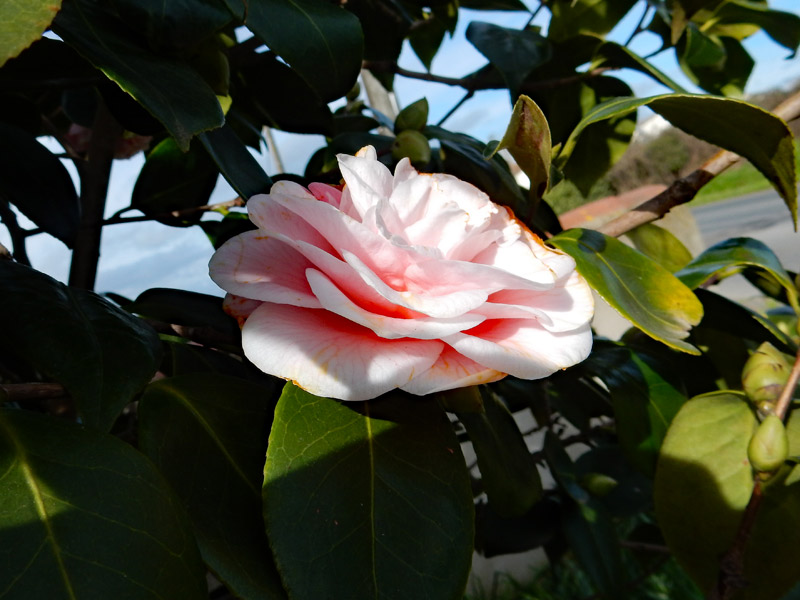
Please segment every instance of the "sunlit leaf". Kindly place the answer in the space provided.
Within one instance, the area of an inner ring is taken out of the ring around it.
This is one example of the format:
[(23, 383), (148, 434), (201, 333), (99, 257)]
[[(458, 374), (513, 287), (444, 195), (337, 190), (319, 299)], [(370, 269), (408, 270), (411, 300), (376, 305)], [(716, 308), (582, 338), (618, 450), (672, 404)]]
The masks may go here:
[(648, 335), (676, 349), (694, 354), (698, 353), (697, 349), (686, 341), (690, 328), (700, 322), (702, 315), (702, 306), (690, 289), (668, 271), (650, 259), (615, 239), (591, 230), (571, 229), (548, 241), (575, 259), (578, 270), (595, 290), (613, 307)]
[(0, 6), (0, 67), (9, 59), (17, 56), (25, 49), (40, 38), (52, 21), (61, 6), (61, 0), (6, 0)]
[(626, 233), (638, 250), (660, 264), (673, 273), (684, 267), (692, 260), (692, 256), (680, 240), (673, 235), (670, 231), (660, 226), (648, 223), (640, 226)]
[(606, 42), (599, 47), (594, 58), (600, 61), (599, 66), (606, 65), (619, 68), (628, 68), (637, 70), (650, 76), (655, 80), (676, 92), (681, 93), (687, 93), (682, 87), (663, 72), (641, 57), (632, 52), (629, 48), (613, 42)]
[(473, 503), (467, 471), (457, 440), (445, 415), (431, 400), (394, 396), (365, 403), (341, 403), (309, 394), (288, 383), (276, 410), (268, 448), (263, 494), (267, 532), (278, 567), (291, 598), (312, 599), (328, 597), (332, 590), (346, 590), (345, 596), (355, 598), (377, 597), (402, 600), (422, 597), (461, 600), (471, 562), (473, 532)]
[(715, 12), (715, 27), (724, 26), (730, 24), (753, 24), (762, 28), (769, 36), (792, 52), (790, 58), (794, 56), (800, 42), (800, 17), (795, 13), (771, 9), (767, 4), (755, 1), (741, 0), (729, 0)]
[(0, 410), (0, 480), (3, 491), (0, 507), (0, 586), (7, 598), (175, 598), (201, 600), (207, 598), (205, 571), (188, 523), (179, 502), (152, 464), (131, 446), (118, 439), (69, 422), (19, 410)]
[(548, 36), (554, 40), (562, 41), (580, 34), (591, 34), (602, 36), (609, 32), (631, 8), (637, 0), (555, 0), (547, 4), (552, 13)]
[(0, 262), (0, 287), (3, 291), (4, 310), (0, 311), (0, 326), (7, 346), (32, 364), (35, 368), (63, 385), (74, 399), (84, 423), (100, 430), (108, 431), (121, 411), (154, 375), (160, 361), (161, 349), (156, 332), (143, 321), (118, 308), (94, 293), (66, 286), (42, 273), (7, 260)]
[(243, 598), (281, 599), (286, 597), (273, 563), (261, 516), (261, 480), (270, 413), (269, 389), (248, 382), (218, 374), (197, 373), (162, 380), (149, 384), (139, 404), (139, 443), (142, 450), (160, 470), (183, 503), (191, 520), (203, 559), (232, 592)]

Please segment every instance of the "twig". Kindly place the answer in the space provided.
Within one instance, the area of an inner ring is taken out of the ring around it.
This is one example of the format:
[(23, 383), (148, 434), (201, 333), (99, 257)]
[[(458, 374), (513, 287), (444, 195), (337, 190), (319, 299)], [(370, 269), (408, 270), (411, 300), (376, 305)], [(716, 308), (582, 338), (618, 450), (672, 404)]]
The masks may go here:
[(448, 119), (468, 100), (474, 95), (474, 91), (469, 90), (442, 118), (438, 121), (437, 126), (441, 126)]
[(798, 350), (794, 364), (786, 383), (776, 403), (775, 410), (776, 415), (783, 420), (785, 417), (793, 398), (794, 392), (800, 380), (800, 350)]
[[(676, 206), (686, 203), (693, 199), (699, 190), (716, 176), (742, 159), (740, 156), (732, 152), (723, 150), (719, 152), (700, 167), (687, 176), (676, 181), (661, 193), (602, 226), (599, 231), (610, 236), (619, 236), (641, 225), (660, 219)], [(800, 117), (800, 91), (783, 102), (772, 112), (788, 122)]]
[(36, 400), (58, 398), (68, 395), (65, 389), (61, 384), (55, 383), (26, 383), (14, 384), (4, 383), (0, 385), (0, 394), (4, 395), (4, 400), (8, 402), (22, 402)]
[(636, 26), (633, 30), (628, 38), (623, 45), (627, 47), (638, 33), (644, 31), (643, 26), (645, 19), (650, 11), (650, 6), (648, 2), (644, 2), (644, 10)]

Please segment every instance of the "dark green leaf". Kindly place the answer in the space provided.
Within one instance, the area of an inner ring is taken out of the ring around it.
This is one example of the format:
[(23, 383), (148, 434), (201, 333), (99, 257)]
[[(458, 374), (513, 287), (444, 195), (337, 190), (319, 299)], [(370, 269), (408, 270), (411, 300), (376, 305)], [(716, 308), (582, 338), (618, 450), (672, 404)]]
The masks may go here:
[(626, 47), (613, 42), (606, 42), (599, 47), (594, 58), (601, 61), (600, 65), (605, 65), (618, 68), (628, 68), (637, 70), (650, 76), (655, 80), (676, 92), (681, 93), (687, 92), (677, 83), (646, 60), (635, 54)]
[(513, 417), (501, 400), (494, 394), (488, 391), (482, 393), (476, 388), (469, 388), (483, 397), (483, 411), (478, 413), (472, 412), (461, 412), (457, 413), (468, 434), (477, 457), (483, 488), (494, 511), (501, 516), (510, 517), (519, 516), (529, 511), (542, 495), (542, 482), (535, 462), (532, 458), (525, 441)]
[(459, 2), (460, 7), (476, 10), (518, 11), (528, 12), (528, 8), (519, 0), (463, 0)]
[(731, 24), (753, 24), (760, 27), (777, 42), (792, 51), (790, 58), (794, 56), (800, 42), (800, 17), (795, 13), (774, 10), (769, 8), (767, 4), (759, 2), (743, 0), (729, 0), (716, 11), (714, 17), (717, 21), (714, 26), (723, 26)]
[(612, 399), (617, 433), (621, 447), (631, 462), (643, 473), (652, 476), (660, 447), (670, 423), (687, 398), (667, 377), (658, 372), (665, 368), (656, 360), (652, 366), (633, 351), (625, 347), (599, 343), (584, 366), (593, 375), (601, 379), (609, 390)]
[(16, 58), (8, 61), (0, 70), (0, 87), (5, 91), (20, 91), (31, 86), (37, 86), (44, 82), (62, 85), (70, 80), (77, 81), (93, 81), (103, 79), (103, 75), (66, 43), (48, 38), (42, 38)]
[(590, 494), (579, 484), (579, 474), (557, 435), (548, 429), (545, 435), (543, 450), (553, 476), (561, 490), (579, 504), (584, 505), (590, 501)]
[(238, 336), (239, 330), (235, 320), (224, 312), (222, 308), (222, 298), (215, 296), (177, 289), (163, 288), (152, 288), (141, 293), (133, 303), (124, 306), (125, 310), (168, 323), (196, 327), (207, 327), (229, 336)]
[[(361, 23), (364, 37), (364, 59), (372, 61), (396, 61), (400, 55), (404, 41), (410, 32), (411, 25), (416, 19), (407, 12), (406, 5), (394, 1), (378, 2), (371, 0), (349, 0), (346, 4), (347, 10), (355, 15)], [(392, 90), (394, 74), (390, 72), (376, 71), (371, 72), (386, 90)]]
[(595, 290), (620, 313), (648, 335), (676, 349), (693, 354), (700, 352), (685, 340), (691, 327), (699, 323), (702, 317), (702, 306), (693, 293), (681, 281), (655, 262), (617, 240), (591, 230), (571, 229), (553, 238), (548, 242), (575, 258), (578, 270)]
[(0, 123), (0, 154), (3, 158), (0, 162), (0, 197), (13, 204), (27, 217), (46, 232), (60, 240), (70, 248), (74, 246), (80, 220), (80, 207), (73, 182), (64, 165), (31, 134), (10, 124)]
[(531, 71), (551, 59), (551, 49), (548, 40), (535, 29), (531, 28), (522, 30), (506, 28), (494, 24), (472, 21), (467, 28), (466, 37), (489, 61), (501, 74), (512, 95), (512, 100), (516, 99), (522, 83)]
[(677, 48), (679, 63), (682, 69), (691, 81), (710, 93), (736, 97), (743, 95), (744, 89), (755, 64), (753, 59), (738, 40), (727, 36), (718, 38), (707, 36), (692, 23), (687, 29)]
[(214, 248), (217, 249), (225, 242), (229, 239), (241, 233), (255, 229), (256, 227), (249, 219), (246, 213), (236, 212), (228, 212), (221, 221), (201, 221), (200, 226), (211, 242)]
[(131, 207), (139, 210), (147, 216), (156, 217), (157, 222), (173, 226), (189, 226), (198, 222), (202, 216), (201, 211), (173, 217), (167, 213), (207, 205), (211, 194), (216, 184), (219, 172), (209, 154), (196, 142), (192, 144), (188, 152), (183, 152), (173, 138), (167, 138), (160, 143), (148, 154), (147, 159), (138, 176), (132, 193)]
[(100, 430), (109, 430), (121, 411), (154, 375), (160, 361), (161, 349), (157, 335), (145, 322), (114, 306), (100, 296), (85, 290), (70, 288), (41, 273), (9, 261), (0, 261), (0, 287), (3, 291), (4, 310), (0, 312), (0, 328), (3, 332), (3, 343), (31, 363), (35, 368), (63, 385), (74, 399), (84, 423)]
[(351, 132), (368, 132), (380, 126), (380, 123), (374, 118), (359, 114), (343, 114), (333, 116), (333, 126), (334, 136)]
[(495, 512), (490, 504), (480, 503), (476, 504), (476, 525), (475, 550), (486, 558), (504, 554), (520, 553), (540, 547), (549, 542), (558, 534), (561, 515), (561, 504), (550, 495), (537, 502), (530, 511), (519, 517), (510, 518), (502, 517)]
[(261, 516), (261, 484), (269, 418), (269, 389), (224, 375), (196, 373), (162, 380), (149, 384), (139, 404), (139, 441), (141, 449), (161, 471), (185, 506), (194, 527), (197, 542), (204, 560), (233, 593), (242, 598), (280, 599), (286, 597), (272, 559)]
[(343, 96), (353, 87), (361, 67), (363, 48), (362, 30), (358, 19), (352, 14), (340, 7), (324, 0), (266, 0), (245, 3), (240, 0), (224, 0), (229, 9), (243, 20), (249, 29), (274, 52), (278, 55), (314, 89), (322, 101), (328, 102)]
[[(581, 480), (591, 493), (596, 504), (601, 506), (613, 517), (630, 517), (649, 509), (652, 503), (652, 477), (646, 477), (633, 467), (627, 459), (618, 445), (603, 445), (591, 449), (576, 459), (575, 466)], [(607, 489), (596, 489), (598, 478), (602, 484), (602, 477), (610, 478), (610, 482), (606, 480)], [(602, 492), (598, 497), (597, 491)]]
[(503, 149), (507, 149), (530, 181), (531, 198), (533, 202), (538, 202), (548, 187), (550, 173), (551, 153), (551, 139), (549, 127), (545, 117), (538, 105), (527, 96), (521, 96), (517, 101), (514, 107), (511, 118), (502, 139), (492, 152), (493, 154)]
[(795, 152), (792, 135), (785, 122), (774, 115), (756, 106), (743, 101), (725, 98), (676, 94), (669, 94), (646, 98), (619, 98), (605, 102), (591, 110), (575, 128), (559, 154), (557, 164), (562, 165), (567, 161), (584, 129), (593, 123), (632, 112), (640, 106), (648, 106), (677, 127), (692, 135), (745, 157), (770, 181), (789, 207), (792, 217), (796, 222), (797, 192), (797, 180), (794, 157)]
[(0, 67), (9, 59), (16, 57), (31, 44), (39, 39), (50, 24), (61, 6), (61, 0), (8, 0), (0, 4)]
[[(686, 404), (677, 415), (663, 444), (655, 481), (655, 505), (658, 522), (672, 553), (703, 590), (708, 591), (716, 583), (720, 557), (731, 545), (753, 488), (753, 476), (746, 449), (758, 423), (746, 399), (739, 393), (722, 392), (697, 397)], [(777, 600), (796, 583), (797, 566), (791, 550), (800, 542), (800, 497), (795, 480), (776, 481), (767, 485), (745, 552), (743, 577), (749, 583), (737, 597), (747, 600)], [(789, 429), (796, 416), (792, 414)]]
[(443, 40), (446, 33), (453, 34), (458, 17), (458, 3), (450, 2), (441, 7), (432, 8), (430, 13), (409, 32), (408, 39), (411, 46), (417, 56), (429, 71), (434, 58)]
[(558, 41), (566, 40), (580, 34), (591, 34), (599, 36), (603, 36), (611, 30), (630, 9), (636, 2), (636, 0), (554, 0), (548, 4), (552, 14), (548, 35), (551, 39)]
[(53, 24), (53, 30), (65, 41), (76, 49), (161, 121), (183, 150), (188, 149), (190, 139), (197, 133), (221, 126), (224, 121), (222, 109), (215, 93), (198, 72), (184, 60), (155, 54), (145, 43), (144, 39), (135, 36), (127, 26), (113, 11), (111, 5), (88, 0), (72, 0), (65, 4)]
[(277, 563), (290, 596), (299, 599), (326, 598), (333, 593), (352, 598), (406, 599), (411, 598), (462, 599), (471, 562), (473, 531), (473, 503), (467, 471), (457, 441), (445, 414), (430, 400), (392, 394), (379, 401), (341, 403), (309, 394), (288, 383), (277, 407), (268, 449), (263, 493), (267, 531)]
[(792, 280), (770, 248), (760, 241), (752, 238), (731, 238), (715, 245), (704, 252), (676, 274), (687, 286), (694, 289), (713, 279), (720, 280), (740, 272), (745, 268), (757, 268), (785, 289), (790, 306), (800, 315), (800, 306), (798, 306), (798, 292)]
[(129, 445), (113, 437), (68, 422), (21, 411), (0, 410), (0, 466), (3, 494), (0, 510), (0, 586), (5, 597), (22, 599), (129, 598), (202, 600), (207, 597), (205, 571), (182, 508), (163, 479), (149, 461)]
[(259, 193), (267, 193), (272, 184), (270, 178), (234, 132), (231, 126), (227, 124), (220, 128), (200, 134), (199, 138), (206, 150), (215, 161), (220, 171), (236, 192), (245, 200)]
[(673, 273), (684, 267), (692, 260), (692, 256), (680, 240), (665, 228), (652, 224), (645, 224), (625, 233), (637, 249), (644, 254), (657, 262)]

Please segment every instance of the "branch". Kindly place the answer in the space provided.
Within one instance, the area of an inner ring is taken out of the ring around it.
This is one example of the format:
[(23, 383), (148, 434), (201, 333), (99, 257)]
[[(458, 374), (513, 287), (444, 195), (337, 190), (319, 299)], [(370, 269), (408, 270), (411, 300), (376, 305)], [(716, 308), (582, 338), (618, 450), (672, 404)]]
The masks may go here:
[(65, 388), (61, 384), (53, 383), (30, 383), (12, 384), (4, 383), (0, 385), (0, 402), (4, 401), (9, 402), (21, 402), (45, 399), (61, 398), (67, 395)]
[[(699, 190), (716, 176), (741, 160), (741, 156), (729, 151), (720, 151), (699, 168), (683, 178), (679, 179), (661, 193), (601, 227), (597, 230), (607, 235), (617, 237), (641, 225), (660, 219), (676, 206), (686, 203), (693, 199)], [(772, 112), (788, 122), (800, 118), (800, 91), (783, 102)]]
[[(122, 216), (122, 212), (117, 213), (108, 219), (102, 221), (102, 225), (108, 225), (152, 221), (167, 218), (177, 218), (192, 215), (198, 212), (208, 212), (231, 207), (240, 207), (245, 206), (245, 201), (238, 197), (231, 200), (209, 205), (205, 205), (150, 215), (144, 215), (128, 217)], [(29, 236), (40, 231), (31, 230)], [(125, 211), (132, 209), (129, 206)]]
[[(370, 71), (392, 73), (409, 78), (459, 87), (472, 92), (491, 89), (503, 89), (508, 86), (498, 78), (488, 77), (484, 74), (474, 75), (458, 78), (435, 75), (431, 73), (416, 72), (405, 69), (393, 61), (363, 61), (362, 68)], [(579, 73), (568, 77), (524, 83), (520, 88), (521, 93), (530, 94), (565, 86), (577, 82), (596, 77), (616, 67), (597, 67), (585, 73)]]

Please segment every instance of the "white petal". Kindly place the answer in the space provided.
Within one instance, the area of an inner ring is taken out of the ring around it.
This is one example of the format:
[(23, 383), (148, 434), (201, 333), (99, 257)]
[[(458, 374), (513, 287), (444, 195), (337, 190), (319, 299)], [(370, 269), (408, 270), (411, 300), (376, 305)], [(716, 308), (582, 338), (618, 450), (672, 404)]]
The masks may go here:
[(407, 384), (402, 387), (403, 390), (416, 395), (425, 395), (437, 392), (496, 381), (503, 378), (506, 374), (483, 366), (460, 354), (450, 347), (446, 345), (437, 361), (428, 371), (416, 376)]
[(366, 329), (327, 311), (264, 303), (250, 315), (242, 331), (242, 344), (246, 356), (262, 371), (294, 382), (302, 388), (316, 395), (344, 400), (367, 400), (408, 383), (416, 374), (428, 370), (436, 361), (444, 346), (441, 342), (422, 340), (385, 340)]

